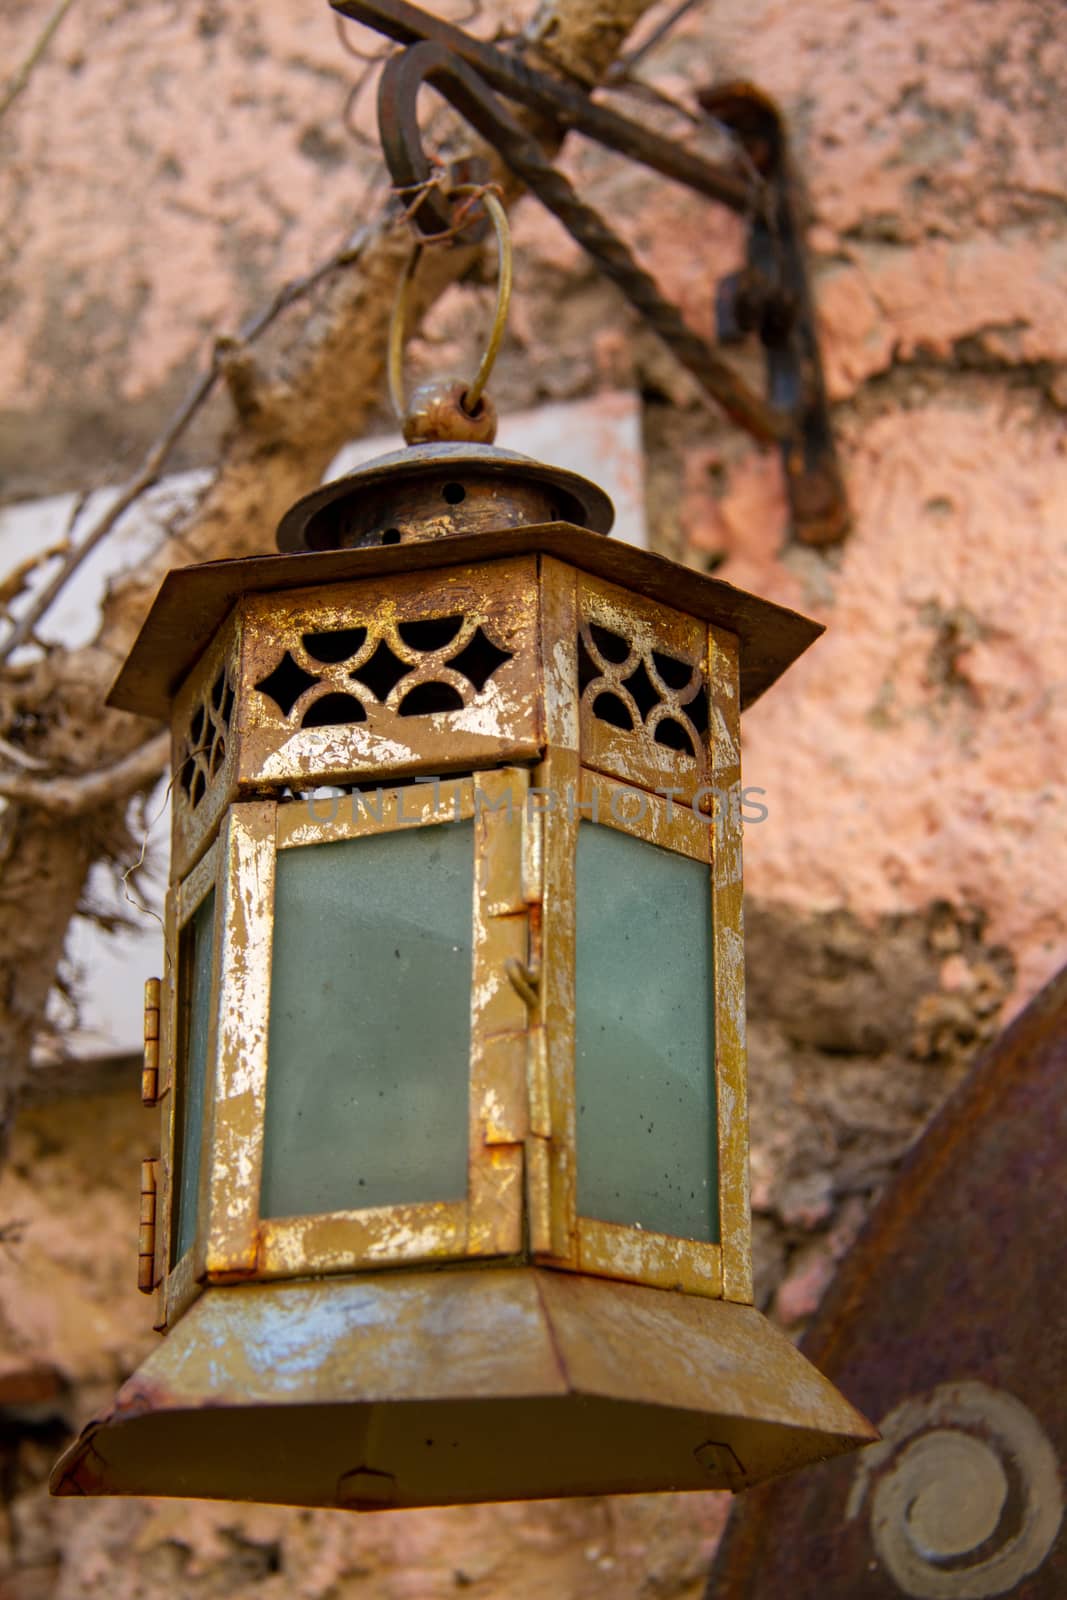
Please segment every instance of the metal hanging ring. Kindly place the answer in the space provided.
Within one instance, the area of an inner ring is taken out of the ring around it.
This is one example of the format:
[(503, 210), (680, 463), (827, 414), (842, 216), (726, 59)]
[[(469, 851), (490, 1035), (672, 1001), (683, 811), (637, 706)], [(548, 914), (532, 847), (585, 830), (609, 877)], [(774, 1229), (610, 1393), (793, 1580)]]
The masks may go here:
[[(513, 249), (510, 229), (505, 208), (495, 194), (479, 185), (461, 185), (451, 192), (456, 195), (471, 194), (481, 198), (493, 224), (498, 246), (498, 272), (496, 305), (489, 339), (473, 382), (464, 391), (461, 404), (467, 413), (473, 415), (477, 410), (497, 358), (506, 327), (513, 282)], [(404, 394), (403, 357), (411, 286), (424, 246), (420, 243), (415, 245), (400, 281), (390, 322), (388, 348), (388, 379), (391, 402), (398, 419), (404, 420), (407, 410)]]

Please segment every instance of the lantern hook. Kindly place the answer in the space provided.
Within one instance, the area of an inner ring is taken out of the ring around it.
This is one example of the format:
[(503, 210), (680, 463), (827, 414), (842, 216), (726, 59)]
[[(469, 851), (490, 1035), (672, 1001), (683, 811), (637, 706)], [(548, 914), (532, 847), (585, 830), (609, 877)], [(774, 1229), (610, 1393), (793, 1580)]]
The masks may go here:
[[(475, 425), (484, 411), (483, 396), (504, 336), (511, 296), (513, 276), (513, 248), (507, 214), (500, 200), (488, 185), (463, 184), (451, 190), (451, 195), (464, 195), (483, 204), (495, 229), (499, 261), (496, 308), (487, 345), (473, 381), (460, 389), (455, 403)], [(403, 352), (411, 287), (423, 247), (417, 241), (402, 275), (395, 299), (388, 340), (388, 381), (393, 408), (406, 433), (410, 413), (404, 397)]]
[(790, 419), (759, 397), (687, 325), (676, 307), (663, 297), (651, 276), (638, 264), (628, 247), (590, 206), (581, 200), (569, 179), (551, 164), (544, 152), (471, 68), (443, 45), (427, 39), (386, 61), (379, 90), (379, 126), (385, 157), (395, 184), (404, 192), (427, 186), (426, 198), (413, 209), (413, 222), (425, 232), (437, 233), (454, 225), (451, 211), (442, 209), (442, 198), (431, 183), (433, 164), (423, 147), (416, 112), (417, 93), (424, 83), (431, 83), (499, 153), (508, 166), (579, 241), (704, 388), (732, 418), (763, 442), (785, 442), (791, 431)]

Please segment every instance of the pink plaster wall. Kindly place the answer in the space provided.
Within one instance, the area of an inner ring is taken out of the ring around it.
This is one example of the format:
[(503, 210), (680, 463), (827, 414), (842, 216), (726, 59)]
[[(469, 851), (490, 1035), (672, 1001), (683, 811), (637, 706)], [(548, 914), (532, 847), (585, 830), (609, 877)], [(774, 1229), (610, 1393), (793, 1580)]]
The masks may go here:
[[(633, 380), (649, 395), (647, 481), (660, 545), (825, 620), (829, 633), (746, 720), (746, 782), (766, 789), (769, 820), (747, 830), (748, 891), (797, 914), (844, 909), (867, 921), (945, 901), (987, 915), (989, 940), (1007, 946), (1016, 965), (1015, 1004), (1030, 996), (1067, 956), (1065, 780), (1067, 741), (1067, 110), (1067, 37), (1061, 5), (1024, 0), (718, 0), (698, 7), (642, 68), (670, 91), (746, 76), (781, 100), (809, 197), (815, 285), (839, 443), (856, 522), (847, 544), (827, 555), (788, 545), (777, 465), (711, 416), (558, 229), (531, 205), (517, 215), (518, 297), (496, 392), (507, 407)], [(375, 164), (340, 128), (340, 111), (355, 64), (341, 53), (325, 5), (79, 1), (0, 133), (5, 319), (0, 326), (0, 440), (7, 493), (41, 493), (114, 473), (153, 433), (216, 330), (230, 330), (286, 276), (307, 268), (366, 216)], [(27, 1488), (0, 1543), (0, 1593), (15, 1600), (168, 1592), (184, 1596), (432, 1597), (468, 1589), (477, 1596), (697, 1596), (724, 1506), (716, 1496), (372, 1519), (152, 1506), (48, 1506)], [(701, 327), (710, 328), (710, 277), (736, 259), (736, 223), (597, 152), (575, 146), (565, 159), (599, 205), (613, 209), (651, 267)], [(126, 1335), (85, 1286), (71, 1288), (60, 1250), (52, 1309), (0, 1272), (0, 1305), (18, 1349), (38, 1339), (60, 1365), (69, 1360), (69, 1305), (88, 1295), (100, 1340), (70, 1379), (90, 1390), (109, 1383)], [(431, 367), (470, 361), (490, 295), (453, 291), (435, 311), (416, 359)], [(786, 1321), (809, 1312), (829, 1269), (823, 1249), (797, 1256), (780, 1311)], [(41, 24), (40, 7), (11, 1), (0, 10), (0, 60), (18, 61)], [(960, 953), (946, 953), (939, 983), (951, 995), (981, 981)], [(10, 1206), (30, 1204), (17, 1164), (2, 1179)], [(287, 1568), (275, 1573), (254, 1554), (280, 1540)], [(45, 1198), (41, 1240), (58, 1236)], [(217, 419), (196, 436), (206, 459)]]

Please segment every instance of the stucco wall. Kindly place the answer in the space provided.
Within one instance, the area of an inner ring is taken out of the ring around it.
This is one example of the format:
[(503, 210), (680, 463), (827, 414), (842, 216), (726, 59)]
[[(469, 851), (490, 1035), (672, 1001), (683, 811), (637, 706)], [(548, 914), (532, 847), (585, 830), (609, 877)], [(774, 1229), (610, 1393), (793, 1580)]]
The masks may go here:
[[(900, 1151), (983, 1040), (1064, 961), (1067, 713), (1067, 168), (1067, 37), (1059, 5), (1031, 0), (718, 0), (698, 7), (641, 68), (672, 94), (723, 78), (748, 77), (781, 101), (811, 204), (810, 243), (835, 422), (856, 523), (846, 544), (827, 554), (788, 545), (777, 465), (716, 419), (553, 223), (529, 203), (517, 213), (518, 296), (495, 396), (503, 408), (633, 384), (643, 395), (649, 511), (658, 547), (823, 618), (829, 633), (746, 720), (746, 782), (765, 788), (768, 820), (747, 830), (755, 1175), (761, 1294), (788, 1327), (803, 1321)], [(152, 437), (219, 329), (232, 330), (286, 276), (305, 269), (362, 220), (374, 188), (373, 158), (344, 132), (339, 116), (356, 63), (340, 51), (327, 8), (82, 0), (1, 127), (5, 321), (0, 328), (0, 432), (5, 496), (23, 498), (115, 479)], [(370, 1596), (696, 1596), (724, 1507), (718, 1496), (400, 1515), (361, 1521), (330, 1515), (121, 1504), (46, 1506), (39, 1481), (57, 1429), (45, 1418), (22, 1428), (12, 1459), (4, 1600), (115, 1594)], [(147, 1338), (141, 1305), (109, 1289), (133, 1254), (133, 1159), (143, 1142), (129, 1093), (95, 1101), (91, 1120), (57, 1107), (32, 1114), (0, 1183), (0, 1218), (23, 1218), (22, 1240), (0, 1248), (0, 1305), (9, 1360), (45, 1359), (69, 1386), (51, 1410), (81, 1416)], [(565, 159), (595, 201), (612, 212), (695, 323), (710, 328), (711, 279), (736, 259), (736, 222), (586, 146)], [(491, 291), (453, 290), (434, 311), (416, 358), (435, 370), (471, 361)], [(40, 26), (39, 7), (15, 3), (0, 13), (3, 60), (19, 60)], [(183, 464), (206, 462), (224, 417), (221, 404), (194, 431)], [(122, 1174), (106, 1169), (87, 1129), (124, 1154)], [(74, 1204), (66, 1160), (74, 1161), (92, 1210)]]

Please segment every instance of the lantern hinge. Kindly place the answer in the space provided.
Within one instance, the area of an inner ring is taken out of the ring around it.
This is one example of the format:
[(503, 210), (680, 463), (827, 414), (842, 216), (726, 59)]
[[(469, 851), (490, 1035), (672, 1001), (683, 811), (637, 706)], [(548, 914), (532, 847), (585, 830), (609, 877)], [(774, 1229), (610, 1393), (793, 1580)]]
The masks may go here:
[(161, 979), (150, 978), (145, 982), (144, 999), (144, 1052), (142, 1076), (142, 1102), (147, 1107), (154, 1107), (159, 1099), (160, 1030), (161, 998)]
[(155, 1264), (159, 1157), (142, 1159), (141, 1166), (141, 1191), (138, 1270), (138, 1288), (142, 1293), (149, 1294), (153, 1292), (157, 1284)]
[(525, 811), (522, 834), (521, 889), (523, 902), (529, 907), (540, 907), (543, 902), (544, 868), (544, 812), (531, 804), (528, 796)]

